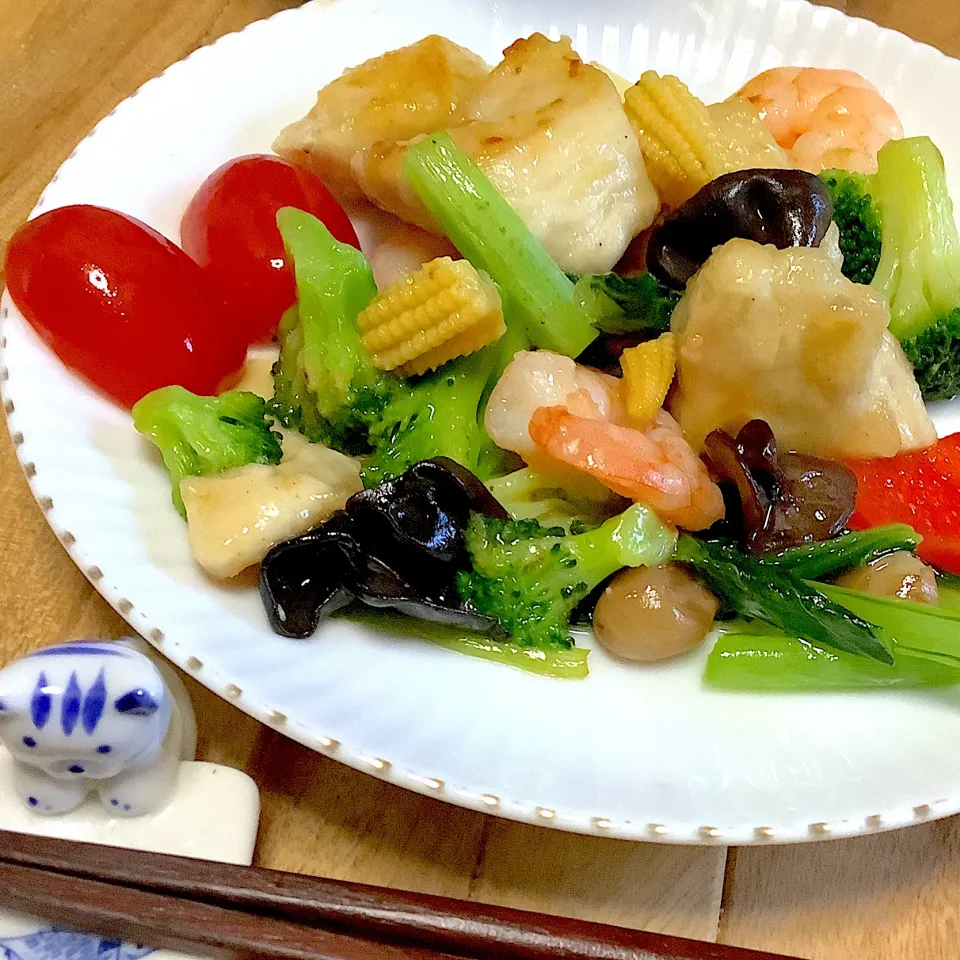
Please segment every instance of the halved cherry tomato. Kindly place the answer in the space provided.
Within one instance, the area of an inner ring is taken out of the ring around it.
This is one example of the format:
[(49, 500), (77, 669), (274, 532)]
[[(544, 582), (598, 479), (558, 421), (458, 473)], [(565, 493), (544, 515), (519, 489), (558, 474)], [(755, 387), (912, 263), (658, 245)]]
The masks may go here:
[(960, 573), (960, 432), (941, 439), (926, 449), (887, 458), (848, 463), (858, 478), (856, 509), (849, 523), (853, 529), (862, 529), (897, 522), (908, 523), (924, 537), (917, 554), (932, 564), (955, 573)]
[(4, 265), (7, 285), (15, 304), (51, 349), (63, 362), (127, 407), (155, 388), (175, 383), (199, 394), (213, 394), (222, 378), (241, 367), (248, 343), (243, 333), (230, 324), (224, 308), (203, 272), (186, 254), (159, 233), (130, 216), (97, 206), (80, 205), (57, 208), (23, 224), (8, 244)]
[(274, 156), (254, 155), (228, 161), (205, 180), (186, 209), (181, 224), (181, 246), (207, 272), (230, 311), (233, 321), (242, 326), (250, 342), (266, 340), (273, 335), (281, 314), (296, 300), (294, 279), (276, 223), (276, 213), (281, 207), (290, 206), (305, 210), (323, 222), (337, 240), (359, 248), (359, 241), (347, 215), (322, 182), (311, 174)]

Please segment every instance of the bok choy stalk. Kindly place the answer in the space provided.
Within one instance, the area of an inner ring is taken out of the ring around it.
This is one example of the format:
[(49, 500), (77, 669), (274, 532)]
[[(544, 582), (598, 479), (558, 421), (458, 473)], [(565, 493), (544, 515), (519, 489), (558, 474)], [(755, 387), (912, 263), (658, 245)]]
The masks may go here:
[(808, 583), (790, 571), (763, 564), (739, 551), (732, 543), (702, 540), (684, 534), (678, 542), (675, 561), (689, 565), (697, 576), (720, 598), (727, 610), (747, 619), (759, 620), (792, 635), (799, 635), (815, 643), (888, 664), (895, 662), (887, 640), (879, 628), (829, 599), (817, 584)]
[(763, 624), (734, 621), (723, 625), (723, 630), (707, 659), (703, 677), (706, 685), (717, 689), (764, 692), (790, 692), (898, 688), (902, 689), (960, 684), (960, 662), (955, 664), (906, 655), (894, 644), (895, 664), (889, 665), (804, 640)]
[(920, 657), (960, 666), (960, 612), (914, 602), (869, 594), (836, 586), (819, 584), (819, 588), (837, 604), (880, 627), (895, 645), (896, 657)]
[(830, 601), (883, 631), (891, 647), (895, 661), (888, 665), (798, 637), (799, 623), (784, 632), (759, 623), (733, 623), (726, 625), (707, 661), (703, 680), (712, 687), (741, 690), (814, 690), (938, 686), (960, 684), (960, 613), (954, 608), (935, 607), (824, 584), (807, 584), (818, 588)]
[(852, 532), (824, 541), (789, 548), (777, 554), (764, 556), (759, 559), (764, 565), (791, 572), (802, 579), (817, 580), (833, 577), (847, 569), (863, 565), (895, 551), (905, 551), (914, 552), (924, 538), (907, 524), (890, 524), (859, 532)]

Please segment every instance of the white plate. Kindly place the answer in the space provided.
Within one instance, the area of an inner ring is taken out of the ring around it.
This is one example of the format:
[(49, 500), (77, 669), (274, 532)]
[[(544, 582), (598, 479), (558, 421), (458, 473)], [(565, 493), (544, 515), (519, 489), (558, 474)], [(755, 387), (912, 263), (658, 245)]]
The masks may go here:
[[(308, 746), (394, 783), (464, 806), (524, 821), (588, 833), (680, 843), (788, 842), (875, 831), (960, 811), (960, 698), (952, 692), (813, 696), (739, 696), (703, 691), (699, 682), (703, 656), (653, 669), (621, 665), (595, 649), (588, 681), (562, 683), (462, 657), (421, 642), (397, 642), (351, 626), (329, 625), (309, 644), (283, 640), (269, 632), (255, 589), (216, 587), (191, 563), (182, 522), (170, 505), (167, 478), (123, 413), (87, 389), (44, 348), (4, 296), (5, 407), (18, 454), (45, 516), (79, 566), (111, 604), (164, 653), (214, 691)], [(766, 0), (393, 0), (320, 0), (249, 27), (191, 55), (125, 101), (83, 141), (42, 196), (37, 211), (76, 201), (100, 204), (132, 213), (175, 239), (184, 203), (207, 174), (232, 155), (268, 150), (276, 131), (312, 106), (315, 91), (349, 65), (432, 32), (442, 33), (495, 61), (505, 44), (535, 29), (573, 36), (579, 53), (635, 78), (645, 67), (680, 74), (700, 95), (719, 100), (759, 70), (782, 62), (851, 67), (876, 82), (900, 111), (907, 133), (930, 133), (950, 159), (960, 154), (960, 129), (942, 92), (960, 89), (960, 64), (892, 32), (804, 3)]]

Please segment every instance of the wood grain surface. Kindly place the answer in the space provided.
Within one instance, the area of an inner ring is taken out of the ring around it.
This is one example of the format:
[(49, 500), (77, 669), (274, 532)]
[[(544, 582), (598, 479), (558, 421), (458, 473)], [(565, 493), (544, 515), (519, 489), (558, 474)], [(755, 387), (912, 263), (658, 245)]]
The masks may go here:
[[(960, 956), (960, 820), (955, 819), (870, 838), (785, 848), (680, 848), (574, 836), (501, 821), (400, 790), (311, 753), (252, 720), (187, 678), (200, 720), (200, 756), (248, 770), (259, 783), (264, 804), (257, 863), (267, 866), (461, 897), (789, 953), (818, 960), (938, 960)], [(142, 83), (202, 44), (296, 3), (289, 0), (0, 0), (0, 241), (4, 245), (56, 169), (94, 123)], [(5, 431), (0, 438), (0, 498), (5, 522), (0, 530), (0, 663), (41, 644), (79, 636), (117, 637), (128, 631), (124, 623), (89, 586), (46, 525), (25, 484)], [(830, 5), (897, 29), (960, 56), (960, 4), (955, 0), (835, 0)]]

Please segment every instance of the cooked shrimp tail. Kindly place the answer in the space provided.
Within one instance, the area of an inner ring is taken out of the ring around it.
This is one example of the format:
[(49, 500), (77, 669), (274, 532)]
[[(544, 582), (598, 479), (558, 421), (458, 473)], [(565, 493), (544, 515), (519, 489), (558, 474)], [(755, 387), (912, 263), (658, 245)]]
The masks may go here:
[(650, 507), (664, 520), (691, 530), (704, 529), (723, 516), (724, 506), (720, 488), (710, 479), (706, 467), (682, 436), (679, 426), (665, 411), (661, 411), (644, 429), (640, 430), (575, 415), (563, 406), (536, 409), (529, 425), (529, 433), (534, 442), (555, 461), (594, 477), (611, 490)]

